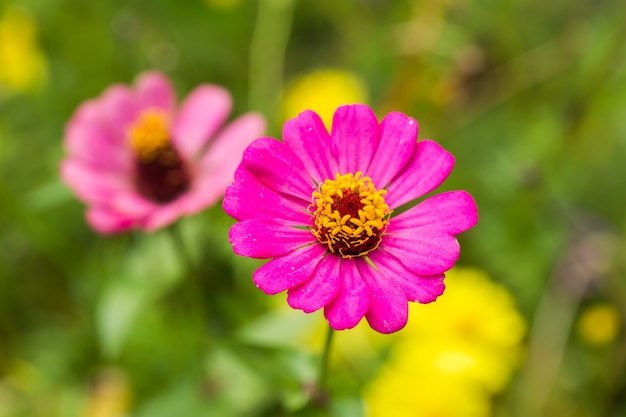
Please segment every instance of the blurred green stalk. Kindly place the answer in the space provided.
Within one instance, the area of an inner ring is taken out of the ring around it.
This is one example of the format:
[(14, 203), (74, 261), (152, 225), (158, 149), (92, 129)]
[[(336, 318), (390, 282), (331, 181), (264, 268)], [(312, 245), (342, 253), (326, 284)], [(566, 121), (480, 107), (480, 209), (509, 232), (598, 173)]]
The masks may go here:
[(249, 106), (251, 110), (262, 111), (266, 114), (277, 105), (283, 86), (284, 59), (291, 31), (294, 4), (294, 0), (259, 0), (258, 4), (256, 24), (251, 42), (249, 61)]
[(317, 391), (323, 395), (326, 389), (328, 372), (330, 359), (330, 353), (334, 332), (332, 327), (328, 326), (327, 334), (323, 352), (320, 363), (320, 367), (318, 380), (317, 385)]

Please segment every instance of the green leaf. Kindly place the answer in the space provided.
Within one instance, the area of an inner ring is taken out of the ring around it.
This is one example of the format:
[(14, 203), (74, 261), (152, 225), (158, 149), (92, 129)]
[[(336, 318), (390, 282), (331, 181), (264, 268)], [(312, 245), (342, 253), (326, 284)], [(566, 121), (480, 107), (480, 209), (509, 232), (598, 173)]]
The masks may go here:
[(146, 310), (154, 307), (155, 301), (172, 289), (181, 280), (183, 269), (182, 262), (177, 255), (170, 239), (162, 233), (146, 236), (128, 255), (121, 274), (114, 277), (103, 291), (97, 305), (96, 314), (97, 331), (101, 348), (106, 358), (113, 358), (119, 355), (126, 339), (136, 323), (138, 317)]

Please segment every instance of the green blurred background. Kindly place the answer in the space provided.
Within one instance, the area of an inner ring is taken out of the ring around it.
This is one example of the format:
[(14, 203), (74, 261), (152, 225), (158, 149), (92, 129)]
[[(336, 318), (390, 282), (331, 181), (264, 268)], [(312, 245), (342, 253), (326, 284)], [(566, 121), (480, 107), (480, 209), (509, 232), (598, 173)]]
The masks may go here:
[[(467, 189), (478, 201), (480, 224), (459, 237), (463, 253), (458, 265), (477, 268), (510, 294), (526, 325), (518, 360), (507, 383), (488, 395), (489, 407), (481, 416), (626, 416), (626, 340), (623, 325), (626, 314), (626, 162), (626, 2), (618, 0), (535, 1), (517, 0), (380, 1), (210, 0), (160, 1), (4, 0), (0, 2), (0, 416), (74, 416), (97, 417), (144, 416), (280, 416), (306, 412), (307, 388), (314, 380), (323, 337), (322, 317), (285, 309), (283, 296), (267, 297), (253, 286), (250, 274), (262, 263), (233, 255), (226, 235), (233, 221), (217, 206), (155, 234), (131, 233), (113, 237), (98, 236), (83, 220), (84, 207), (58, 179), (65, 125), (81, 101), (98, 96), (112, 82), (130, 83), (142, 71), (155, 68), (170, 76), (181, 98), (199, 83), (220, 83), (233, 93), (235, 115), (254, 109), (268, 117), (268, 136), (280, 137), (282, 121), (309, 107), (325, 115), (344, 102), (367, 102), (381, 116), (396, 109), (419, 120), (421, 138), (434, 138), (456, 156), (456, 167), (443, 189)], [(367, 415), (371, 410), (366, 392), (392, 354), (397, 335), (379, 338), (362, 328), (338, 334), (331, 372), (329, 414), (339, 416)], [(453, 417), (457, 411), (441, 409), (436, 416)], [(405, 395), (417, 396), (409, 377)], [(428, 375), (413, 374), (415, 384)]]

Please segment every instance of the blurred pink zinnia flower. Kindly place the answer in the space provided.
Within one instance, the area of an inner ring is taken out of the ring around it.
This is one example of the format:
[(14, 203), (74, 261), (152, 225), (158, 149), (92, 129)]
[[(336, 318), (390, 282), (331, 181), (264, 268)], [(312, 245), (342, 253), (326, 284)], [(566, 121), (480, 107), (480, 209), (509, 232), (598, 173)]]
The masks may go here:
[(75, 112), (66, 129), (65, 146), (69, 154), (60, 167), (62, 178), (88, 206), (86, 216), (89, 223), (97, 232), (113, 233), (135, 228), (151, 231), (171, 223), (182, 216), (196, 213), (217, 202), (232, 179), (245, 147), (264, 132), (265, 122), (261, 114), (249, 113), (240, 117), (227, 126), (222, 126), (229, 115), (232, 104), (230, 94), (224, 88), (214, 85), (199, 85), (177, 108), (175, 93), (168, 79), (158, 72), (146, 72), (141, 75), (132, 88), (122, 85), (112, 85), (99, 98), (85, 102)]
[(459, 244), (454, 236), (477, 223), (477, 208), (471, 196), (465, 191), (452, 191), (430, 197), (397, 216), (393, 216), (393, 210), (424, 195), (439, 186), (449, 174), (454, 164), (454, 157), (430, 139), (417, 142), (418, 125), (415, 120), (397, 112), (388, 114), (380, 124), (371, 109), (363, 105), (341, 106), (335, 113), (330, 136), (316, 112), (307, 111), (284, 123), (283, 142), (270, 138), (259, 138), (245, 150), (233, 184), (227, 189), (223, 207), (231, 216), (240, 221), (231, 228), (230, 239), (236, 254), (257, 258), (275, 258), (254, 272), (253, 281), (268, 295), (288, 290), (287, 300), (290, 306), (308, 313), (322, 308), (330, 326), (336, 329), (352, 328), (365, 316), (372, 328), (383, 333), (391, 333), (404, 327), (407, 321), (408, 301), (431, 302), (444, 292), (444, 272), (451, 268), (459, 255)]

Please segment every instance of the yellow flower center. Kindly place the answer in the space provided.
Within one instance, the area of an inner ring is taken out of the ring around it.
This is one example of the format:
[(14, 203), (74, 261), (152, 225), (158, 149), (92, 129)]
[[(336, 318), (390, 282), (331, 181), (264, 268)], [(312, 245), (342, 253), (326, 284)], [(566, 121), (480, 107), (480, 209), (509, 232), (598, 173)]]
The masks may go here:
[(320, 243), (327, 245), (330, 251), (345, 258), (364, 256), (378, 247), (389, 222), (391, 211), (385, 201), (384, 197), (386, 190), (377, 190), (370, 178), (358, 171), (354, 174), (350, 173), (342, 175), (336, 174), (334, 179), (326, 179), (312, 195), (313, 202), (311, 208), (314, 212), (314, 222), (315, 226), (312, 232)]
[(167, 148), (170, 147), (169, 122), (169, 118), (164, 112), (154, 109), (149, 109), (141, 113), (136, 121), (131, 126), (128, 131), (128, 135), (131, 146), (140, 160), (144, 162), (148, 162), (152, 161)]

